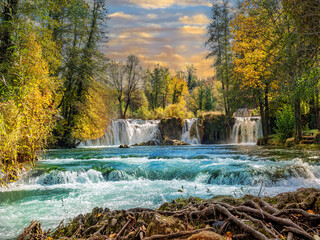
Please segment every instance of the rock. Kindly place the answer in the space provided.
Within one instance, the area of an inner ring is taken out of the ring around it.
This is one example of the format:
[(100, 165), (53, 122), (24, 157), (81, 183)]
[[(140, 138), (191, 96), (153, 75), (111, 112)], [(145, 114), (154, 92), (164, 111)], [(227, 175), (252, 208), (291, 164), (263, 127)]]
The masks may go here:
[(189, 237), (187, 240), (224, 240), (224, 237), (216, 233), (209, 231), (205, 231), (201, 232), (197, 234), (195, 234)]
[(155, 146), (160, 144), (156, 142), (158, 141), (152, 140), (148, 140), (150, 141), (144, 142), (137, 144), (131, 145), (134, 146)]
[(129, 148), (129, 146), (127, 145), (122, 145), (122, 144), (118, 147), (121, 148)]
[(162, 145), (171, 145), (175, 146), (184, 145), (189, 145), (189, 144), (179, 140), (174, 140), (166, 138), (166, 139), (163, 140), (161, 144)]
[(110, 226), (112, 227), (116, 226), (117, 222), (117, 219), (113, 218), (110, 220)]
[(206, 113), (201, 116), (200, 116), (198, 121), (199, 123), (198, 129), (199, 131), (200, 139), (204, 139), (202, 141), (203, 144), (207, 144), (226, 143), (229, 137), (232, 127), (232, 123), (228, 121), (228, 120), (224, 114), (220, 113)]
[(148, 236), (166, 234), (173, 233), (182, 231), (186, 231), (186, 224), (179, 219), (172, 217), (173, 216), (166, 217), (162, 215), (156, 213), (151, 221), (148, 226), (146, 231), (146, 235)]
[(299, 188), (298, 190), (294, 192), (282, 193), (272, 198), (267, 197), (264, 199), (268, 202), (275, 204), (275, 207), (279, 209), (300, 208), (306, 210), (312, 210), (316, 212), (320, 212), (320, 206), (318, 200), (319, 198), (320, 200), (320, 191), (319, 189), (309, 188)]
[(160, 123), (159, 124), (159, 129), (161, 133), (161, 135), (164, 140), (166, 138), (171, 139), (181, 139), (182, 132), (182, 128), (184, 123), (184, 120), (180, 118), (177, 118), (173, 117), (175, 118), (165, 119), (161, 119)]

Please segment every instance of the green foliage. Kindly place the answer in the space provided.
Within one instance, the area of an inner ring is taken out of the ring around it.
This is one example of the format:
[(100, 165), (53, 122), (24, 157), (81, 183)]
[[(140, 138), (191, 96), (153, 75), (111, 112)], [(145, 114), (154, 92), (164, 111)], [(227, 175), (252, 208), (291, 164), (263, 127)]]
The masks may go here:
[(294, 116), (292, 111), (291, 108), (290, 108), (286, 106), (282, 111), (278, 111), (277, 117), (276, 120), (276, 125), (275, 129), (274, 129), (277, 135), (278, 139), (284, 143), (288, 138), (292, 137), (294, 131), (295, 125)]

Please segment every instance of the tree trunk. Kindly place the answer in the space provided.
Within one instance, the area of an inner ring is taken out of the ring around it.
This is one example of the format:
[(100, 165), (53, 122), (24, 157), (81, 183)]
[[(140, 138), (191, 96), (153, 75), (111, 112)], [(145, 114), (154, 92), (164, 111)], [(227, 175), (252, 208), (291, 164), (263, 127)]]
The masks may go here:
[(314, 102), (315, 108), (316, 127), (320, 132), (320, 114), (319, 99), (319, 89), (320, 88), (316, 87), (315, 92), (315, 99), (314, 97), (315, 104)]
[(127, 101), (123, 115), (123, 119), (126, 119), (126, 115), (131, 99), (130, 101), (130, 97)]
[(262, 127), (263, 132), (263, 136), (266, 140), (268, 136), (267, 131), (266, 125), (265, 122), (265, 116), (263, 103), (260, 93), (259, 96), (259, 102), (260, 112)]
[(268, 96), (269, 86), (267, 85), (265, 89), (265, 104), (264, 102), (265, 110), (265, 119), (264, 117), (266, 132), (266, 136), (264, 137), (269, 137), (267, 136), (271, 133), (270, 128), (270, 119), (269, 114), (270, 116), (269, 111), (269, 101)]
[(1, 23), (0, 40), (0, 63), (9, 62), (13, 49), (9, 49), (13, 46), (11, 38), (11, 32), (13, 25), (12, 21), (14, 17), (17, 13), (18, 5), (19, 0), (7, 0), (3, 7), (3, 13), (2, 11), (3, 18)]
[(296, 141), (300, 141), (302, 137), (302, 127), (301, 112), (300, 99), (298, 96), (295, 100), (294, 106), (295, 114), (295, 137)]

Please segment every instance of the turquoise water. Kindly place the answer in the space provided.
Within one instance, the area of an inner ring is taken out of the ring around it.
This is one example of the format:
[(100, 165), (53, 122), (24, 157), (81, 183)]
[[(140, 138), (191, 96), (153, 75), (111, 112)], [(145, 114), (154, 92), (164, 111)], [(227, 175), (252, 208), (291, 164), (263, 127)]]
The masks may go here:
[(0, 239), (13, 239), (33, 220), (40, 220), (44, 227), (53, 229), (64, 219), (69, 219), (81, 213), (89, 213), (95, 206), (113, 209), (127, 209), (133, 207), (141, 207), (154, 208), (158, 207), (164, 202), (179, 197), (198, 196), (206, 199), (214, 195), (228, 195), (241, 196), (245, 194), (257, 194), (262, 186), (261, 195), (266, 196), (271, 196), (281, 192), (293, 191), (301, 187), (320, 187), (320, 153), (278, 149), (267, 149), (255, 146), (227, 145), (195, 145), (191, 146), (172, 146), (132, 147), (128, 149), (120, 149), (116, 147), (74, 149), (70, 150), (51, 150), (47, 152), (34, 170), (27, 173), (9, 189), (0, 189)]

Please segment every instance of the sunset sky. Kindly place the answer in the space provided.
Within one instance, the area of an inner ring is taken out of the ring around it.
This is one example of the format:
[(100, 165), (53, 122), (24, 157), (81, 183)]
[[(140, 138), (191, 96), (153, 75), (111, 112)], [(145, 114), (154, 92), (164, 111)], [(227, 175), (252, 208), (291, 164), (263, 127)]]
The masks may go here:
[(186, 64), (194, 64), (197, 70), (197, 74), (199, 78), (205, 78), (213, 75), (213, 71), (210, 67), (212, 60), (206, 60), (205, 57), (209, 50), (205, 48), (206, 34), (206, 27), (210, 20), (212, 2), (205, 0), (109, 0), (109, 14), (110, 20), (108, 21), (109, 33), (109, 37), (108, 48), (103, 49), (107, 56), (113, 60), (120, 61), (124, 61), (128, 55), (133, 54), (139, 57), (144, 67), (152, 66), (158, 63), (173, 70), (180, 70), (184, 69)]

